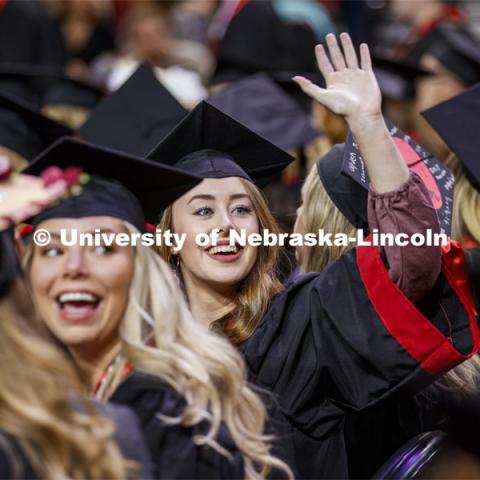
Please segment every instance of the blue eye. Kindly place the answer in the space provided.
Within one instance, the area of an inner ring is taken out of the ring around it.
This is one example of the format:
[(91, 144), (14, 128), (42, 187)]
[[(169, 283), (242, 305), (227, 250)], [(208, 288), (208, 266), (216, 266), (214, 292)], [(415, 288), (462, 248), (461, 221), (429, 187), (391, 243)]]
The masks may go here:
[(45, 257), (53, 257), (61, 255), (63, 253), (61, 249), (54, 247), (51, 247), (47, 248), (41, 252), (41, 255)]
[(194, 210), (194, 215), (202, 216), (206, 216), (209, 215), (213, 213), (213, 210), (209, 207), (203, 207), (199, 209), (198, 208), (195, 212)]
[(235, 213), (239, 215), (248, 215), (252, 213), (252, 208), (251, 208), (247, 206), (239, 206), (234, 208), (233, 213)]
[(99, 246), (95, 247), (94, 252), (96, 254), (101, 255), (105, 255), (113, 252), (113, 248), (108, 246), (102, 245), (103, 246)]

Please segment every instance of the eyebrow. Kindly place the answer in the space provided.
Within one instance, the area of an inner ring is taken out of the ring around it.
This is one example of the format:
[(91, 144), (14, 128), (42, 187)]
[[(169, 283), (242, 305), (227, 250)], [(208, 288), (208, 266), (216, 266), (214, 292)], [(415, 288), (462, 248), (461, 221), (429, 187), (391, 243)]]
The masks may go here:
[[(78, 232), (79, 235), (85, 234), (89, 234), (93, 235), (96, 233), (95, 230), (100, 230), (100, 233), (111, 233), (115, 234), (124, 233), (122, 232), (118, 232), (113, 230), (109, 228), (102, 229), (101, 227), (95, 227), (94, 229), (83, 232)], [(48, 232), (50, 233), (51, 237), (56, 239), (60, 239), (60, 232), (52, 231)]]
[[(190, 199), (187, 203), (187, 205), (191, 203), (193, 201), (197, 199), (210, 200), (215, 200), (215, 196), (208, 194), (200, 194), (192, 197)], [(245, 193), (237, 193), (239, 194), (234, 194), (230, 195), (229, 199), (232, 200), (240, 199), (242, 198), (246, 198), (250, 199), (249, 195)]]

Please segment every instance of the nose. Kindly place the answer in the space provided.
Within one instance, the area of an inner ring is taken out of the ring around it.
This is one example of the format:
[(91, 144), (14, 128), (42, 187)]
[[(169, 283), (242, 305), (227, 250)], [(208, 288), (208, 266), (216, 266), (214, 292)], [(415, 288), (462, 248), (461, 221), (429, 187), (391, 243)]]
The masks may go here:
[(85, 252), (84, 248), (78, 247), (80, 248), (71, 248), (65, 256), (66, 260), (64, 274), (65, 277), (72, 278), (82, 278), (88, 275), (88, 270)]
[(229, 213), (228, 210), (225, 210), (221, 212), (221, 217), (219, 222), (219, 226), (217, 228), (221, 231), (219, 232), (225, 234), (223, 235), (228, 235), (230, 231), (230, 230), (235, 229), (235, 226)]

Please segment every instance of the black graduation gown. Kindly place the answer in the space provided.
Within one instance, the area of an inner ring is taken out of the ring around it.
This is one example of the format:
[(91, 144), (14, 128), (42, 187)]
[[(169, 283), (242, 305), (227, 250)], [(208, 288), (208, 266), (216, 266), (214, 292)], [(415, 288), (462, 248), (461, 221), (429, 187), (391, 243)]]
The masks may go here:
[(471, 249), (465, 250), (466, 259), (467, 259), (468, 268), (470, 285), (472, 289), (472, 294), (477, 310), (480, 310), (480, 248)]
[(6, 432), (0, 431), (0, 479), (10, 480), (11, 479), (37, 479), (38, 477), (35, 473), (23, 450), (14, 436)]
[(185, 406), (185, 402), (182, 396), (170, 386), (155, 377), (141, 373), (135, 372), (121, 383), (109, 401), (128, 406), (137, 413), (155, 468), (155, 478), (176, 479), (244, 479), (243, 459), (225, 427), (221, 428), (218, 441), (233, 456), (231, 461), (210, 447), (194, 445), (192, 438), (197, 435), (206, 433), (208, 426), (204, 424), (200, 424), (193, 427), (186, 427), (179, 425), (167, 425), (157, 416), (161, 415), (176, 417), (181, 414)]
[(429, 297), (417, 308), (407, 299), (390, 278), (376, 247), (360, 247), (346, 254), (319, 273), (304, 275), (274, 298), (267, 314), (251, 337), (241, 345), (253, 381), (275, 394), (291, 428), (290, 447), (295, 458), (294, 466), (300, 478), (356, 478), (371, 475), (405, 441), (424, 427), (421, 409), (414, 395), (435, 378), (473, 354), (477, 350), (479, 337), (474, 308), (465, 288), (466, 269), (462, 250), (453, 245), (443, 253), (442, 273)]

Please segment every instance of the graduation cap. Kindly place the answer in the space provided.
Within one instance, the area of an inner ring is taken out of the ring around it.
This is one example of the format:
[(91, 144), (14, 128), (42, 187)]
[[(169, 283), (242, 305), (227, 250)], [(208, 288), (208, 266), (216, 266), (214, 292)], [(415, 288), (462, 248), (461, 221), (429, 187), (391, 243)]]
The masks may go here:
[(285, 150), (299, 147), (319, 136), (319, 132), (310, 126), (310, 117), (279, 87), (266, 74), (260, 73), (236, 82), (217, 94), (210, 96), (206, 101), (222, 111), (272, 143)]
[(144, 215), (152, 223), (158, 221), (158, 212), (194, 186), (201, 180), (193, 175), (169, 166), (161, 164), (71, 138), (61, 138), (38, 157), (25, 169), (24, 173), (38, 175), (49, 166), (68, 167), (80, 167), (85, 172), (91, 175), (91, 179), (83, 188), (79, 196), (71, 197), (44, 211), (34, 218), (32, 224), (37, 225), (42, 221), (52, 218), (78, 218), (86, 216), (110, 216), (127, 221), (143, 232), (145, 220)]
[(5, 147), (19, 154), (27, 160), (31, 160), (52, 143), (60, 137), (70, 135), (73, 133), (70, 129), (50, 119), (42, 114), (36, 107), (29, 104), (21, 99), (9, 94), (0, 91), (0, 145)]
[(480, 83), (456, 96), (421, 113), (457, 156), (464, 167), (464, 171), (468, 179), (480, 193), (480, 140), (479, 136), (480, 128)]
[(396, 100), (411, 99), (415, 97), (415, 81), (419, 78), (431, 75), (431, 73), (410, 62), (400, 62), (384, 57), (378, 56), (373, 56), (373, 69), (383, 97)]
[[(432, 204), (437, 213), (441, 232), (450, 235), (453, 200), (454, 177), (453, 173), (431, 154), (394, 125), (387, 121), (387, 126), (396, 146), (403, 158), (409, 169), (417, 173), (428, 190)], [(342, 162), (342, 173), (348, 176), (367, 191), (370, 183), (364, 161), (352, 134), (348, 130)], [(366, 210), (366, 203), (365, 207), (358, 205), (353, 207), (362, 215)]]
[(344, 174), (343, 169), (343, 160), (345, 153), (345, 144), (337, 144), (330, 149), (325, 155), (318, 160), (316, 164), (318, 173), (324, 187), (331, 200), (347, 219), (350, 223), (358, 229), (368, 229), (367, 205), (368, 197), (368, 191), (350, 177)]
[(303, 93), (300, 97), (298, 86), (291, 81), (292, 76), (301, 75), (308, 78), (315, 83), (322, 84), (323, 78), (318, 70), (314, 52), (316, 41), (315, 34), (308, 24), (297, 22), (289, 22), (281, 18), (275, 11), (270, 2), (249, 2), (234, 17), (228, 25), (220, 52), (216, 69), (211, 80), (212, 84), (236, 81), (246, 76), (259, 72), (267, 73), (298, 101), (305, 103), (309, 99)]
[(455, 24), (444, 22), (417, 44), (406, 59), (418, 64), (423, 56), (427, 54), (431, 55), (447, 69), (458, 77), (466, 86), (470, 86), (480, 81), (480, 41), (478, 40), (463, 27)]
[(52, 73), (49, 77), (49, 81), (43, 97), (43, 105), (56, 105), (80, 107), (89, 110), (93, 109), (105, 93), (95, 86), (89, 83), (72, 79), (62, 74), (60, 75)]
[(143, 63), (120, 88), (100, 102), (90, 114), (88, 120), (79, 131), (81, 138), (99, 145), (142, 156), (146, 154), (167, 135), (178, 122), (188, 113), (157, 79), (151, 68)]
[(293, 157), (208, 103), (203, 101), (158, 145), (153, 149), (148, 158), (180, 168), (202, 178), (222, 178), (236, 176), (252, 181), (263, 186), (285, 167), (293, 161)]

